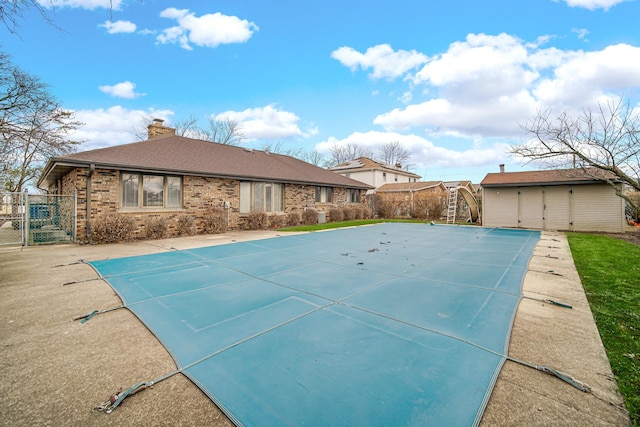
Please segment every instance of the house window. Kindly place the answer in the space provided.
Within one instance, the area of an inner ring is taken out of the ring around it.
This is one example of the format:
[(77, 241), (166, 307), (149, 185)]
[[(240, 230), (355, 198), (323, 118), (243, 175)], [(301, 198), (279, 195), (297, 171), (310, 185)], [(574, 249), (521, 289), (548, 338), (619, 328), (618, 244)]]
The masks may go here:
[(356, 189), (348, 189), (348, 203), (360, 203), (360, 190)]
[(267, 182), (240, 182), (240, 213), (246, 213), (259, 211), (268, 212), (276, 212), (283, 211), (284, 202), (283, 201), (284, 191), (283, 184)]
[(316, 203), (332, 203), (333, 199), (333, 188), (331, 187), (326, 187), (316, 186), (315, 199)]
[(121, 177), (121, 204), (123, 208), (181, 208), (182, 204), (182, 181), (181, 177), (169, 176), (151, 175), (131, 173), (123, 173)]

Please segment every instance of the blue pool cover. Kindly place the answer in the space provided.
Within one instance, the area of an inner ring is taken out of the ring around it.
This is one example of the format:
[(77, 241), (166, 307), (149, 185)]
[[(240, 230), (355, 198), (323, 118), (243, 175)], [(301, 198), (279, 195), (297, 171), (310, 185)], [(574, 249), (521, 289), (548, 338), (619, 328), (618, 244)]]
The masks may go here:
[(521, 296), (522, 281), (540, 233), (536, 231), (389, 223), (379, 225), (295, 235), (173, 252), (92, 262), (93, 267), (110, 283), (126, 305), (162, 342), (176, 361), (177, 367), (210, 397), (238, 425), (256, 426), (345, 425), (477, 425), (506, 356), (514, 315)]

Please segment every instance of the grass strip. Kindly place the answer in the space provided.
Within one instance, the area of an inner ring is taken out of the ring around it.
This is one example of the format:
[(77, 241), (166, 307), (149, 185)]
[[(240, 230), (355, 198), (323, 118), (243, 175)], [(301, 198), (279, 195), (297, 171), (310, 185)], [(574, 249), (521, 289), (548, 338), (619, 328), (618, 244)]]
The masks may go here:
[(566, 233), (575, 263), (615, 377), (625, 402), (634, 426), (640, 426), (640, 247), (627, 242), (606, 236), (578, 233)]

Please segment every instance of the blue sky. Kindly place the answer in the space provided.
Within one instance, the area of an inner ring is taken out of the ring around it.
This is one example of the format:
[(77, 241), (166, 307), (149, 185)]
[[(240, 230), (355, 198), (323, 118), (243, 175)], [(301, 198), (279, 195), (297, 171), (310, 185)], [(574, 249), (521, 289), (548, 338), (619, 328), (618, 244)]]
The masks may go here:
[(269, 144), (327, 152), (330, 146), (350, 143), (364, 146), (376, 156), (380, 144), (398, 141), (411, 153), (410, 169), (427, 180), (480, 180), (504, 162), (511, 171), (537, 168), (510, 157), (506, 147), (523, 139), (520, 127), (544, 108), (575, 113), (623, 95), (635, 107), (640, 106), (640, 1), (630, 0), (459, 0), (350, 2), (327, 0), (321, 2), (204, 0), (39, 0), (59, 28), (46, 24), (34, 10), (25, 13), (16, 36), (4, 30), (1, 45), (19, 67), (45, 81), (64, 107), (75, 111), (78, 119), (86, 124), (73, 137), (85, 141), (80, 150), (136, 141), (134, 129), (144, 128), (144, 121), (156, 116), (172, 123), (194, 116), (204, 127), (210, 117), (229, 117), (241, 124), (248, 139), (244, 144), (257, 148)]

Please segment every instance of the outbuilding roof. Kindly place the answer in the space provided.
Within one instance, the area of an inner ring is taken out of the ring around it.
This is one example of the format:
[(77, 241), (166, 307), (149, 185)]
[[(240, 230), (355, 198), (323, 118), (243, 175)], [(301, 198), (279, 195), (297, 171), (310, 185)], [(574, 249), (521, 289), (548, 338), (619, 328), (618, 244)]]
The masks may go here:
[(615, 176), (600, 170), (592, 168), (585, 170), (581, 169), (566, 169), (544, 170), (520, 172), (508, 172), (490, 173), (485, 176), (480, 185), (484, 187), (511, 186), (555, 185), (582, 183), (582, 184), (600, 182), (604, 179), (615, 180)]
[(99, 168), (171, 174), (206, 176), (250, 180), (266, 180), (270, 181), (367, 189), (374, 187), (289, 156), (235, 146), (225, 145), (173, 135), (166, 135), (139, 142), (86, 151), (59, 157), (54, 157), (49, 160), (38, 183), (38, 187), (46, 188), (74, 168), (95, 166)]

